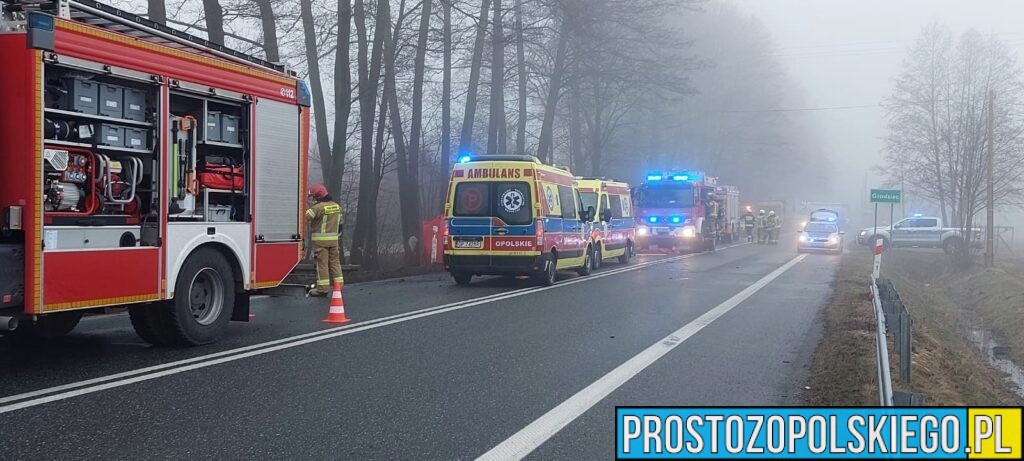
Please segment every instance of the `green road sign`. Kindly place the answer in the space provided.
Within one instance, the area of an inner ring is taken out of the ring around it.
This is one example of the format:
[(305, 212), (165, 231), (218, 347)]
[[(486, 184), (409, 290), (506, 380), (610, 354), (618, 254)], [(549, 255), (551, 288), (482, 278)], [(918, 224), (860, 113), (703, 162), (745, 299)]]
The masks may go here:
[(870, 203), (901, 203), (901, 190), (870, 189)]

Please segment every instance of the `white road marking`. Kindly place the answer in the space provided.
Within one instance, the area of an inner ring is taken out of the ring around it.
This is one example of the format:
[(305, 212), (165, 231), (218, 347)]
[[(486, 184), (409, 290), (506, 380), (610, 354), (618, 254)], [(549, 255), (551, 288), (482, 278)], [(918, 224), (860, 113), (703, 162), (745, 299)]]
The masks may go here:
[(476, 461), (507, 460), (520, 460), (526, 456), (588, 410), (645, 369), (698, 332), (734, 308), (804, 259), (808, 255), (799, 255), (735, 295), (669, 335), (655, 343), (543, 415), (512, 436), (479, 457)]
[[(580, 277), (561, 282), (553, 286), (526, 288), (443, 305), (304, 334), (168, 363), (29, 392), (0, 398), (0, 404), (11, 403), (0, 407), (0, 414), (140, 382), (264, 354), (350, 334), (488, 303), (558, 288), (693, 257), (700, 254), (690, 254), (651, 261), (595, 273), (586, 277)], [(746, 243), (723, 247), (732, 248)]]

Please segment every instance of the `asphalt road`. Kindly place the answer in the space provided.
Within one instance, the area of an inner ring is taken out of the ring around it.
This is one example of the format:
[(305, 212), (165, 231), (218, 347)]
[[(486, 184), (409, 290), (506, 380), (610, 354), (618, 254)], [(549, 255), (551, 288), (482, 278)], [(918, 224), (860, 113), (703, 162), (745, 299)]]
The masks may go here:
[(612, 456), (615, 405), (786, 405), (799, 403), (810, 356), (820, 336), (820, 314), (839, 255), (797, 255), (793, 246), (741, 245), (712, 253), (681, 257), (643, 256), (626, 267), (610, 262), (587, 278), (565, 274), (556, 287), (542, 288), (508, 278), (481, 279), (468, 288), (456, 287), (446, 275), (427, 276), (349, 286), (345, 294), (346, 308), (354, 323), (339, 328), (323, 324), (327, 300), (256, 300), (252, 324), (233, 324), (228, 338), (214, 346), (187, 349), (150, 348), (134, 336), (126, 315), (87, 319), (69, 337), (46, 344), (21, 345), (0, 338), (0, 437), (4, 459), (465, 459), (486, 456), (540, 459), (606, 459)]

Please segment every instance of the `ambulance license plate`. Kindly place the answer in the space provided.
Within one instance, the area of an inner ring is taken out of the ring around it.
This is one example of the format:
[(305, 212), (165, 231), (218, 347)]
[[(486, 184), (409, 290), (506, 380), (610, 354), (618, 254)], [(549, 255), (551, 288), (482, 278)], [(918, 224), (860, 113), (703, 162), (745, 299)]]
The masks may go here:
[(483, 249), (483, 238), (456, 238), (454, 241), (456, 249)]

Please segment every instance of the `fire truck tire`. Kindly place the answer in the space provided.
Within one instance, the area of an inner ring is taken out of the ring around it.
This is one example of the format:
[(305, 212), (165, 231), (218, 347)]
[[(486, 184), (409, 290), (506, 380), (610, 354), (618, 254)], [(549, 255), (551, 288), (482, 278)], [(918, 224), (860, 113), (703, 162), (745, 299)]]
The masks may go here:
[(601, 246), (599, 242), (595, 247), (593, 260), (592, 265), (592, 269), (598, 269), (602, 266), (603, 258), (603, 254), (601, 250)]
[(452, 275), (457, 285), (462, 286), (469, 286), (471, 282), (473, 274), (466, 272), (453, 272)]
[(168, 345), (172, 342), (170, 338), (157, 322), (159, 322), (158, 314), (160, 309), (164, 309), (162, 303), (158, 304), (145, 304), (133, 305), (129, 307), (129, 316), (133, 327), (139, 337), (150, 344), (159, 345)]
[(207, 344), (218, 340), (225, 332), (231, 317), (235, 294), (232, 269), (220, 253), (211, 249), (199, 249), (186, 260), (179, 272), (175, 287), (175, 297), (158, 308), (158, 328), (170, 333), (171, 345), (189, 346)]
[(34, 322), (29, 320), (21, 322), (19, 326), (14, 332), (14, 336), (23, 339), (50, 339), (64, 336), (71, 332), (78, 324), (83, 315), (83, 311), (69, 311), (38, 316)]

